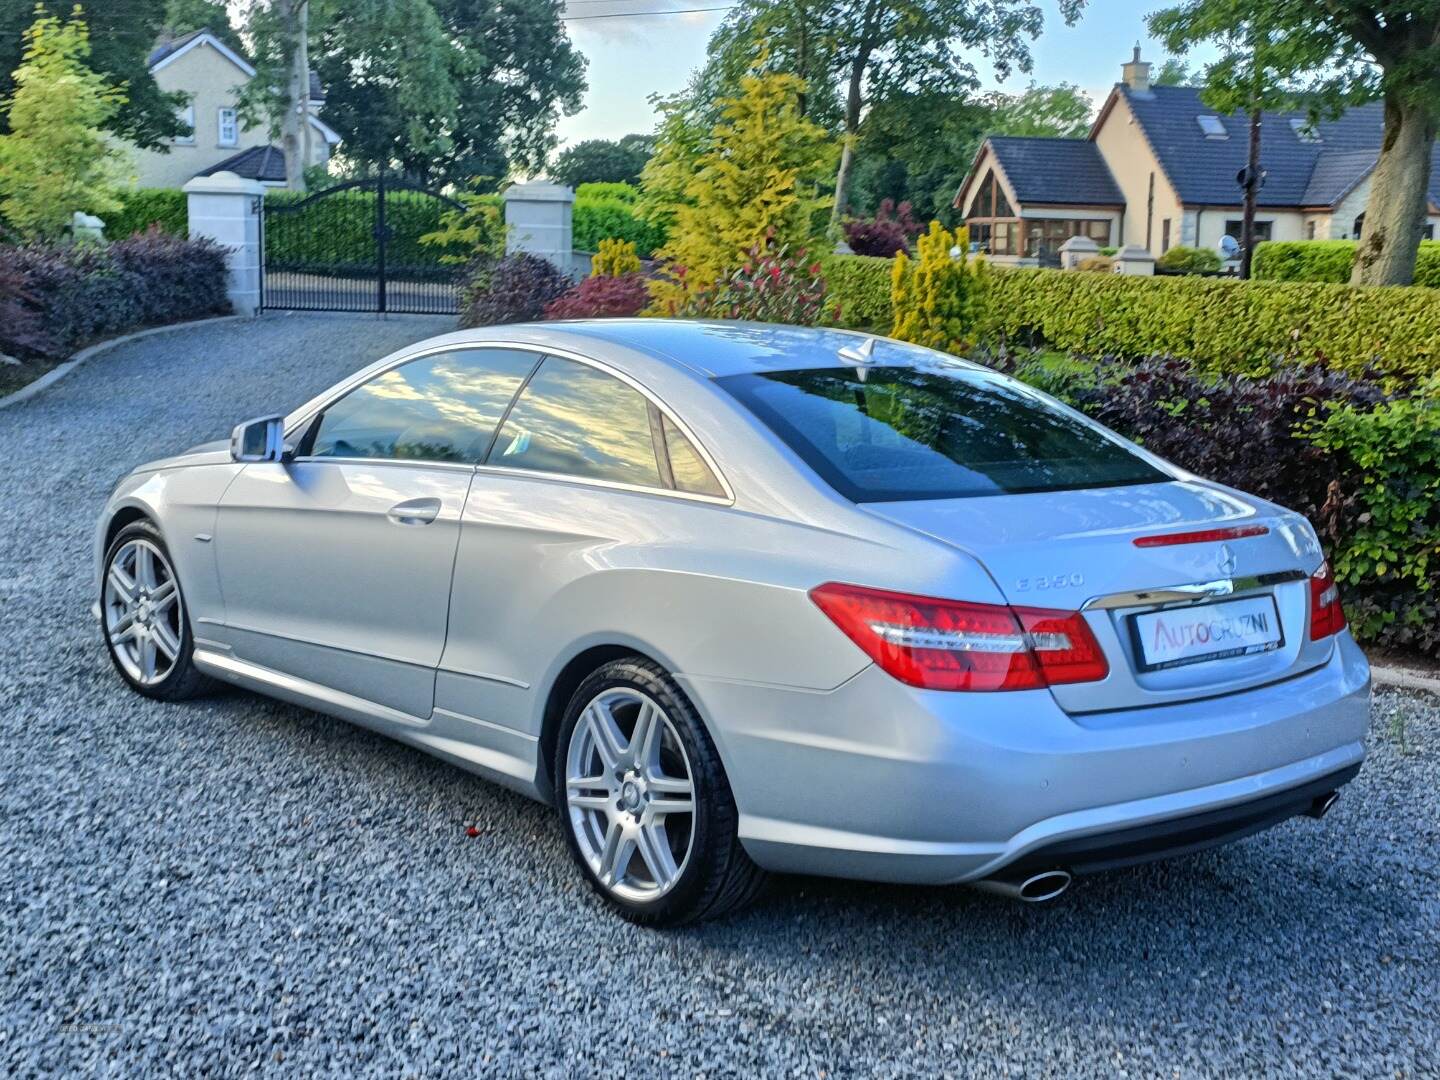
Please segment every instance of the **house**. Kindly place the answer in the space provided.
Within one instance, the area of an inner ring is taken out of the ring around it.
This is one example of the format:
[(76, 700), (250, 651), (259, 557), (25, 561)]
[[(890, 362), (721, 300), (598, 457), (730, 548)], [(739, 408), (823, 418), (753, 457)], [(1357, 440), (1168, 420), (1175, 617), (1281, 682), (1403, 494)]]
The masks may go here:
[[(237, 110), (240, 91), (256, 74), (256, 67), (210, 32), (202, 29), (156, 46), (149, 58), (149, 68), (161, 90), (189, 95), (181, 114), (191, 133), (174, 139), (167, 152), (134, 149), (132, 156), (138, 187), (179, 187), (195, 176), (227, 170), (277, 187), (285, 183), (283, 152), (270, 144), (268, 129), (244, 125)], [(310, 93), (311, 165), (327, 163), (341, 138), (316, 115), (325, 101), (319, 82), (312, 71)]]
[[(1196, 88), (1152, 85), (1138, 46), (1084, 138), (989, 137), (984, 141), (953, 203), (970, 229), (970, 241), (1002, 262), (1056, 264), (1060, 245), (1073, 234), (1091, 237), (1101, 246), (1139, 245), (1157, 256), (1176, 244), (1217, 249), (1226, 235), (1239, 238), (1243, 209), (1237, 176), (1248, 156), (1248, 117), (1242, 114), (1220, 116), (1203, 104)], [(1258, 197), (1256, 232), (1259, 240), (1358, 238), (1382, 136), (1382, 105), (1375, 103), (1350, 109), (1337, 119), (1310, 124), (1304, 113), (1266, 112), (1262, 116), (1261, 163), (1266, 175)], [(1432, 238), (1440, 221), (1440, 153), (1437, 149), (1424, 236)]]

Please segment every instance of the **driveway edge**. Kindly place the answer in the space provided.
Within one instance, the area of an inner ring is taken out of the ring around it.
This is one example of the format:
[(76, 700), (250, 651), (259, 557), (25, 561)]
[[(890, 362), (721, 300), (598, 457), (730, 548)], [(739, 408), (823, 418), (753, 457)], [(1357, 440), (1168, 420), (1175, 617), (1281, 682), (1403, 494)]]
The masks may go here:
[(1434, 677), (1403, 669), (1391, 667), (1372, 665), (1371, 672), (1373, 681), (1376, 685), (1393, 688), (1426, 691), (1440, 695), (1440, 677)]
[(15, 405), (35, 396), (93, 357), (113, 348), (147, 337), (200, 326), (249, 318), (244, 315), (227, 315), (175, 323), (145, 329), (116, 337), (87, 347), (39, 378), (0, 400), (0, 409)]

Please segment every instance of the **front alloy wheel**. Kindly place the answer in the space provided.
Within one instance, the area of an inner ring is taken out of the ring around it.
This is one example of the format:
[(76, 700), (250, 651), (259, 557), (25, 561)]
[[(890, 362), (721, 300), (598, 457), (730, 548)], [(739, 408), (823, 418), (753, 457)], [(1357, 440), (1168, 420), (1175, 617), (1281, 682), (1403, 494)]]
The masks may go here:
[(671, 926), (718, 915), (750, 901), (766, 880), (738, 843), (736, 806), (715, 746), (694, 708), (674, 680), (656, 664), (638, 657), (609, 661), (585, 680), (573, 695), (562, 722), (555, 755), (556, 801), (571, 851), (593, 887), (625, 917), (642, 925)]
[(101, 617), (107, 650), (115, 666), (128, 685), (145, 696), (172, 701), (193, 697), (209, 689), (212, 682), (192, 665), (193, 641), (181, 585), (160, 532), (147, 520), (130, 523), (118, 532), (107, 550), (104, 576), (101, 586)]

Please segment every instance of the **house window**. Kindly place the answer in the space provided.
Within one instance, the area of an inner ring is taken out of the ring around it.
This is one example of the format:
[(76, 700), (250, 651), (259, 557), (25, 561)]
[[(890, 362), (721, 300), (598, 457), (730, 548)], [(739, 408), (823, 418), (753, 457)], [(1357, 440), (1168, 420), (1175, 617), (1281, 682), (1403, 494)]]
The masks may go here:
[(1196, 117), (1197, 122), (1205, 138), (1215, 140), (1229, 139), (1228, 132), (1220, 116), (1203, 114)]
[[(1254, 224), (1254, 234), (1256, 243), (1266, 242), (1272, 239), (1273, 222), (1256, 220)], [(1225, 225), (1225, 234), (1238, 240), (1242, 238), (1243, 232), (1243, 219), (1228, 219)]]
[(1365, 217), (1363, 212), (1354, 219), (1352, 230), (1352, 239), (1357, 240), (1361, 239)]
[(991, 235), (990, 252), (994, 254), (1015, 254), (1014, 246), (1017, 230), (1016, 222), (998, 222), (993, 225)]
[(1313, 240), (1316, 238), (1317, 224), (1314, 220), (1311, 220), (1306, 223), (1306, 240)]
[(1428, 241), (1434, 239), (1434, 224), (1426, 224), (1422, 229), (1422, 239)]
[(1167, 252), (1171, 245), (1171, 219), (1166, 218), (1162, 222), (1161, 254)]
[(238, 143), (239, 132), (237, 112), (236, 108), (220, 108), (217, 113), (218, 125), (218, 134), (217, 145), (221, 147), (235, 147)]
[(195, 145), (195, 110), (194, 105), (190, 104), (183, 107), (177, 111), (177, 118), (185, 129), (185, 133), (174, 137), (173, 142), (178, 145)]

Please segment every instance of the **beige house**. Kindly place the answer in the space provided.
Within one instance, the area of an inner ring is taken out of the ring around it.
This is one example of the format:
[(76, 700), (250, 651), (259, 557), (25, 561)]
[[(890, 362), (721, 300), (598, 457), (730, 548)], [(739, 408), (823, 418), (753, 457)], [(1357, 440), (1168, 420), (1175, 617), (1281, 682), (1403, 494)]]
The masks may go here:
[[(181, 112), (191, 134), (173, 139), (168, 151), (132, 150), (137, 187), (180, 187), (193, 177), (225, 170), (272, 185), (284, 185), (283, 152), (271, 145), (267, 129), (244, 126), (238, 114), (239, 91), (257, 74), (253, 65), (207, 30), (199, 30), (158, 46), (149, 57), (149, 68), (161, 90), (187, 94), (188, 103)], [(317, 116), (324, 100), (319, 83), (312, 72), (310, 102), (311, 147), (310, 164), (326, 164), (341, 138)]]
[[(1243, 115), (1218, 116), (1204, 104), (1196, 88), (1150, 85), (1150, 66), (1136, 49), (1085, 138), (1066, 139), (993, 136), (984, 141), (955, 199), (975, 244), (999, 261), (1048, 265), (1058, 263), (1059, 246), (1071, 235), (1086, 235), (1102, 246), (1139, 245), (1157, 256), (1177, 244), (1219, 250), (1224, 236), (1240, 237), (1242, 209), (1238, 175), (1248, 156), (1248, 119)], [(1262, 120), (1261, 163), (1266, 175), (1258, 198), (1257, 235), (1261, 241), (1358, 237), (1382, 133), (1382, 108), (1378, 103), (1350, 109), (1337, 119), (1310, 125), (1304, 113), (1265, 113)], [(1440, 154), (1437, 150), (1425, 236), (1432, 238), (1440, 224)]]

